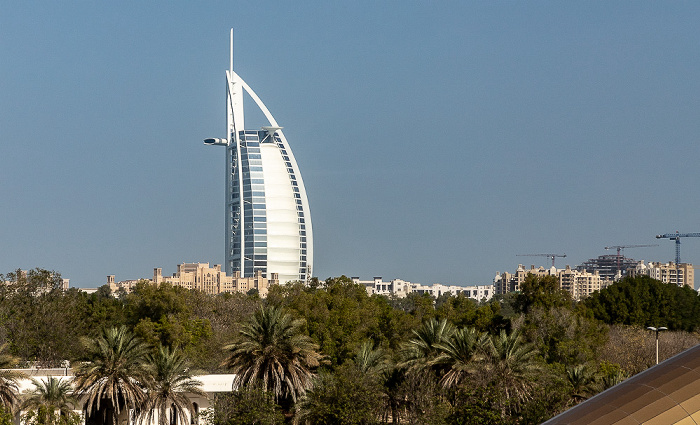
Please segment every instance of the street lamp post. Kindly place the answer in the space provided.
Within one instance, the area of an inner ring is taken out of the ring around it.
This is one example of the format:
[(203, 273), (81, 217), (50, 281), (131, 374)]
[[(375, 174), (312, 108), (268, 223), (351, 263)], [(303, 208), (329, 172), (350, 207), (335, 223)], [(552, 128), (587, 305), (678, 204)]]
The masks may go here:
[(656, 363), (658, 366), (659, 362), (659, 331), (663, 331), (668, 329), (665, 327), (647, 327), (647, 329), (655, 332), (656, 336)]

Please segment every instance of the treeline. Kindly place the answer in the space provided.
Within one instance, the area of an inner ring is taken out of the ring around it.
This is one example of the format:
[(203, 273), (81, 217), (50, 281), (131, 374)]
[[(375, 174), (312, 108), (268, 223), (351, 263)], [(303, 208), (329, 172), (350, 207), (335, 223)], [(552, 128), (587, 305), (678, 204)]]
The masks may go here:
[[(73, 363), (85, 360), (83, 341), (109, 328), (125, 327), (149, 345), (176, 348), (185, 354), (194, 367), (212, 373), (232, 372), (254, 378), (241, 383), (241, 391), (217, 400), (217, 413), (209, 419), (216, 425), (245, 424), (251, 414), (269, 424), (301, 419), (310, 423), (367, 424), (386, 423), (465, 424), (539, 423), (654, 363), (653, 337), (645, 326), (667, 326), (671, 331), (662, 335), (661, 354), (662, 360), (699, 342), (694, 332), (700, 327), (700, 299), (694, 290), (669, 285), (644, 277), (625, 279), (581, 302), (574, 302), (553, 277), (528, 277), (517, 294), (510, 294), (482, 303), (463, 297), (409, 294), (405, 299), (366, 295), (365, 288), (344, 277), (312, 281), (310, 285), (295, 284), (274, 286), (264, 301), (255, 294), (225, 294), (213, 296), (164, 284), (156, 286), (143, 281), (132, 293), (110, 294), (107, 286), (90, 295), (74, 289), (61, 291), (59, 274), (36, 268), (25, 275), (17, 271), (0, 277), (8, 283), (0, 288), (0, 342), (26, 365), (60, 366), (65, 359)], [(244, 362), (263, 348), (243, 350), (276, 339), (259, 334), (270, 326), (272, 315), (287, 326), (282, 334), (294, 334), (307, 356), (296, 360), (308, 368), (310, 379), (295, 390), (263, 388)]]

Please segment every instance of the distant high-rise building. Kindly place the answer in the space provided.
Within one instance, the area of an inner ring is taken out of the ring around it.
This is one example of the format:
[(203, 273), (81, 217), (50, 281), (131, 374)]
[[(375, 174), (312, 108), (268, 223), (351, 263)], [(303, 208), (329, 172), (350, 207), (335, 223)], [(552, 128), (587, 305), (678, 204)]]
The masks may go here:
[[(313, 260), (313, 243), (312, 226), (306, 192), (298, 166), (282, 130), (267, 108), (249, 86), (233, 70), (233, 32), (231, 32), (230, 69), (226, 71), (226, 104), (227, 116), (226, 139), (216, 138), (205, 139), (204, 144), (226, 147), (226, 160), (225, 271), (229, 276), (239, 272), (242, 277), (252, 277), (259, 271), (268, 279), (271, 273), (276, 273), (280, 282), (296, 280), (306, 281), (311, 277)], [(243, 91), (251, 97), (269, 122), (269, 126), (247, 131), (244, 125)]]

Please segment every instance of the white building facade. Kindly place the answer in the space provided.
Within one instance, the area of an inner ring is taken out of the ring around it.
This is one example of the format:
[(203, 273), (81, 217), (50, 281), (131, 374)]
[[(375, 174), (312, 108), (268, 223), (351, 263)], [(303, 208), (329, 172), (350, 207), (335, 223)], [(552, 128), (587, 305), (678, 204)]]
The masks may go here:
[[(233, 38), (231, 34), (231, 50), (230, 69), (226, 71), (226, 103), (227, 117), (226, 138), (208, 138), (203, 142), (208, 145), (225, 146), (226, 152), (225, 273), (232, 276), (238, 271), (242, 277), (252, 277), (259, 271), (268, 279), (275, 272), (281, 283), (297, 280), (306, 281), (311, 277), (313, 260), (313, 242), (312, 227), (307, 196), (298, 166), (282, 130), (267, 108), (244, 80), (233, 71)], [(250, 96), (269, 122), (269, 126), (253, 130), (245, 129), (243, 102), (243, 92)]]
[(353, 283), (363, 285), (369, 295), (375, 294), (402, 298), (411, 293), (428, 294), (437, 297), (448, 294), (455, 296), (460, 294), (478, 301), (487, 301), (491, 299), (495, 293), (493, 285), (473, 285), (467, 286), (435, 284), (429, 285), (408, 282), (401, 279), (394, 279), (387, 282), (383, 281), (382, 277), (375, 277), (371, 280), (364, 281), (359, 279), (359, 277), (351, 277)]

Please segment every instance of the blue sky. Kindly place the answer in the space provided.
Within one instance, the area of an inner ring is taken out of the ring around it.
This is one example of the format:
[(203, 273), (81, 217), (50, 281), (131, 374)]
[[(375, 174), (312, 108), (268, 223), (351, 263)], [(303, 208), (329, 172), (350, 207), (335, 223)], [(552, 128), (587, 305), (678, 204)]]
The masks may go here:
[[(398, 278), (422, 283), (481, 284), (490, 282), (496, 271), (513, 271), (518, 263), (547, 265), (548, 259), (515, 257), (527, 253), (567, 253), (556, 265), (575, 264), (606, 253), (604, 246), (659, 243), (658, 247), (626, 250), (629, 257), (665, 262), (675, 258), (673, 242), (653, 238), (658, 232), (700, 232), (700, 144), (700, 4), (693, 2), (512, 1), (496, 2), (234, 2), (0, 2), (0, 272), (38, 267), (57, 270), (79, 287), (98, 287), (113, 273), (119, 280), (150, 277), (155, 266), (170, 274), (180, 262), (223, 263), (224, 151), (203, 146), (202, 138), (225, 136), (224, 71), (228, 65), (228, 29), (235, 27), (235, 68), (263, 100), (285, 131), (307, 186), (315, 235), (315, 274), (322, 278), (341, 275)], [(682, 260), (700, 264), (700, 238), (683, 240)]]

